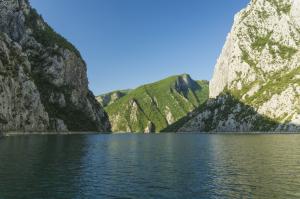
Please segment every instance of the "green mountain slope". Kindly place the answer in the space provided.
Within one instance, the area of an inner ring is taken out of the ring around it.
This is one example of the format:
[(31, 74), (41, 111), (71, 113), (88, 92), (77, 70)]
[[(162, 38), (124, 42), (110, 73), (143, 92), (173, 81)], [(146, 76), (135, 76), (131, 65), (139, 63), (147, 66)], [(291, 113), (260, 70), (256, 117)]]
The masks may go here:
[(208, 81), (193, 81), (189, 75), (184, 74), (179, 76), (173, 76), (151, 84), (144, 85), (134, 90), (132, 90), (105, 108), (109, 116), (113, 132), (159, 132), (184, 117), (205, 102), (208, 98)]
[(97, 101), (104, 107), (106, 107), (110, 105), (121, 98), (128, 94), (131, 90), (129, 89), (127, 90), (121, 90), (115, 91), (105, 94), (101, 95), (96, 97)]

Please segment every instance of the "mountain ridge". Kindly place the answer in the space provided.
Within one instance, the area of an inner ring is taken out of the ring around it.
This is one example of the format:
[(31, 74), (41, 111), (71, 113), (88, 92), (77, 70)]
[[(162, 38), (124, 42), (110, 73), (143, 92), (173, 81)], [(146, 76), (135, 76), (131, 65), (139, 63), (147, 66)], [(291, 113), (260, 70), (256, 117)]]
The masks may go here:
[(132, 90), (106, 107), (105, 108), (109, 116), (113, 132), (159, 132), (183, 117), (203, 103), (208, 97), (208, 81), (201, 81), (197, 82), (191, 79), (190, 75), (184, 74), (182, 75), (172, 76), (162, 80), (152, 83), (143, 85), (137, 88)]
[(118, 90), (107, 93), (97, 96), (96, 97), (97, 101), (104, 107), (105, 107), (111, 104), (128, 94), (132, 89), (126, 89), (124, 90)]

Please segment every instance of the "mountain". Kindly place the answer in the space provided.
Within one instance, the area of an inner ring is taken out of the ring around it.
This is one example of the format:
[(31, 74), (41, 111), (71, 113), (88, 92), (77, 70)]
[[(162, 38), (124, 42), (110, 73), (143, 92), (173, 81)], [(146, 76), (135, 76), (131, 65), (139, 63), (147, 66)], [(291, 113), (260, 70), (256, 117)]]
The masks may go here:
[(96, 97), (96, 99), (103, 107), (107, 107), (107, 106), (112, 104), (113, 103), (126, 95), (132, 90), (129, 89), (127, 90), (114, 91), (106, 94), (101, 95)]
[(128, 92), (123, 92), (124, 96), (120, 95), (119, 91), (111, 93), (103, 96), (123, 96), (113, 102), (105, 108), (109, 116), (113, 132), (159, 132), (165, 130), (168, 126), (173, 124), (187, 115), (206, 101), (208, 97), (208, 81), (193, 81), (189, 75), (183, 74), (185, 75), (173, 76), (168, 78), (151, 84), (144, 85)]
[(0, 3), (0, 112), (0, 131), (18, 131), (22, 132), (35, 131), (109, 131), (110, 127), (107, 115), (96, 100), (93, 94), (88, 88), (87, 70), (86, 65), (80, 54), (76, 48), (64, 38), (53, 30), (33, 8), (29, 4), (28, 0), (1, 0)]
[(179, 131), (300, 131), (300, 10), (300, 0), (252, 0), (249, 5), (235, 16), (234, 24), (226, 42), (220, 57), (216, 65), (213, 77), (210, 83), (210, 99), (204, 108), (201, 109), (196, 116), (184, 125)]

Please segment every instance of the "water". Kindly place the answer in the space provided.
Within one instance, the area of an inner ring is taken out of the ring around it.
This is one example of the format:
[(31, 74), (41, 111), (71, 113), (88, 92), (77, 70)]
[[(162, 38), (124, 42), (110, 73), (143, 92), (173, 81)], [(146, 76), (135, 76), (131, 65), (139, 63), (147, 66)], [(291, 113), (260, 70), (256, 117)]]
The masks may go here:
[(300, 135), (217, 135), (183, 134), (141, 135), (82, 135), (60, 136), (23, 136), (11, 137), (0, 140), (0, 199), (98, 199), (195, 199), (226, 198), (230, 199), (239, 198), (300, 198)]

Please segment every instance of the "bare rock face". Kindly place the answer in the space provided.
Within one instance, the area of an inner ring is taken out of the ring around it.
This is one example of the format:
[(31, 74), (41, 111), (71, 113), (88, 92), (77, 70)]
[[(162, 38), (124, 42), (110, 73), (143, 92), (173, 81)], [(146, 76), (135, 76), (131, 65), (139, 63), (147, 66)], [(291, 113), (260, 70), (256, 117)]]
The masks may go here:
[(0, 130), (7, 131), (109, 131), (110, 127), (107, 116), (89, 89), (85, 63), (76, 48), (65, 39), (54, 31), (30, 6), (27, 0), (0, 0)]
[(25, 131), (36, 130), (43, 130), (49, 128), (49, 117), (41, 101), (41, 97), (36, 85), (31, 79), (29, 74), (31, 65), (26, 54), (22, 52), (21, 46), (9, 39), (8, 36), (3, 34), (0, 39), (0, 53), (1, 55), (0, 68), (0, 121), (1, 129), (5, 131), (14, 130), (19, 130), (21, 129)]
[[(235, 16), (233, 27), (227, 38), (225, 45), (215, 68), (213, 78), (210, 83), (210, 101), (207, 108), (195, 118), (187, 124), (180, 130), (238, 131), (254, 131), (258, 130), (295, 131), (300, 130), (299, 120), (300, 116), (300, 111), (299, 107), (300, 101), (299, 95), (300, 85), (299, 77), (300, 71), (300, 0), (252, 0), (249, 5)], [(265, 124), (257, 122), (257, 119), (263, 117), (270, 121)], [(222, 115), (217, 122), (217, 114)], [(225, 113), (220, 110), (226, 106)], [(245, 113), (245, 109), (251, 109), (251, 111)], [(235, 102), (229, 106), (228, 101)], [(239, 111), (237, 104), (242, 107)], [(209, 117), (210, 122), (206, 121)], [(247, 122), (244, 118), (248, 118)]]
[(149, 121), (146, 128), (145, 128), (144, 132), (146, 133), (150, 133), (155, 132), (155, 127), (153, 123)]

